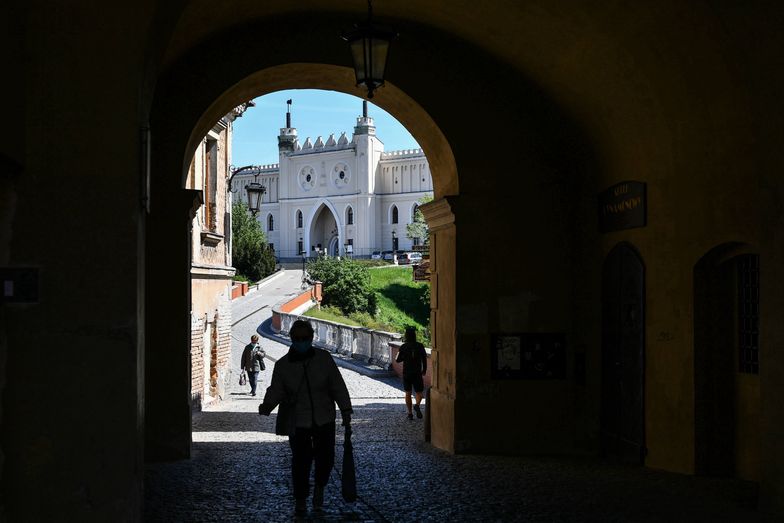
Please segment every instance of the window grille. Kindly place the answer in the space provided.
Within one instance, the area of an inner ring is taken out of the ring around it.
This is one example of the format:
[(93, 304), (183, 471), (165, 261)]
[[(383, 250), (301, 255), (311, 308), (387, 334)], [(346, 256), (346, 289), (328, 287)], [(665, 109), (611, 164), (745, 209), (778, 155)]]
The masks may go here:
[(759, 375), (759, 292), (760, 288), (759, 275), (759, 255), (741, 255), (738, 260), (738, 331), (739, 353), (739, 372)]

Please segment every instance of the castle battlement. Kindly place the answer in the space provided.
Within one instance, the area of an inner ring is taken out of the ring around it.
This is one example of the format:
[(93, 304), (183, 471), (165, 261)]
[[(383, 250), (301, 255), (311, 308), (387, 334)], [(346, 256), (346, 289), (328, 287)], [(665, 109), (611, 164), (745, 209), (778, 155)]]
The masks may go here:
[(294, 151), (289, 155), (299, 155), (308, 154), (316, 152), (323, 152), (345, 150), (354, 148), (354, 143), (350, 142), (347, 137), (345, 132), (341, 132), (339, 139), (335, 139), (334, 133), (331, 133), (325, 143), (321, 136), (317, 137), (315, 142), (312, 142), (310, 137), (307, 137), (302, 145), (297, 140)]
[(420, 148), (415, 149), (410, 149), (391, 151), (381, 153), (381, 159), (383, 160), (387, 159), (391, 160), (411, 158), (424, 157), (424, 151)]

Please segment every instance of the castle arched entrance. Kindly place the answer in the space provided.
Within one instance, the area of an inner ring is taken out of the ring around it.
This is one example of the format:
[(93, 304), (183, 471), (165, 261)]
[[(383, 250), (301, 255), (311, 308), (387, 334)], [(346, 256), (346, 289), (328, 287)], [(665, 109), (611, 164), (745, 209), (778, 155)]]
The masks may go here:
[(331, 256), (335, 256), (339, 255), (339, 249), (341, 233), (337, 215), (332, 206), (322, 203), (317, 206), (309, 220), (308, 233), (307, 240), (310, 247), (310, 256), (315, 256), (318, 254), (325, 254)]

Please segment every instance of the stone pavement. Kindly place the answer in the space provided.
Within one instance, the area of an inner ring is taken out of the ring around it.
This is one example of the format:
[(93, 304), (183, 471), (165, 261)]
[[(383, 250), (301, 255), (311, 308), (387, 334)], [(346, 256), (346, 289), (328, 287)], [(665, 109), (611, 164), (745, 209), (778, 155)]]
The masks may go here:
[[(323, 517), (308, 516), (307, 521), (421, 522), (525, 522), (651, 522), (670, 521), (741, 522), (772, 521), (752, 510), (757, 492), (753, 484), (733, 480), (701, 478), (605, 463), (594, 459), (448, 455), (423, 442), (422, 420), (407, 421), (399, 382), (395, 378), (375, 379), (341, 367), (354, 404), (354, 444), (359, 500), (351, 505), (341, 499), (339, 472), (342, 455), (342, 431), (339, 426), (336, 462), (326, 493), (326, 510)], [(191, 460), (147, 465), (145, 483), (145, 520), (152, 522), (265, 522), (292, 521), (293, 505), (289, 490), (290, 454), (286, 438), (274, 435), (274, 416), (258, 416), (257, 409), (269, 380), (273, 364), (268, 364), (257, 397), (252, 397), (232, 379), (231, 397), (193, 416), (193, 452)], [(237, 324), (233, 353), (236, 373), (242, 348), (249, 337), (269, 315), (269, 307), (299, 282), (297, 274), (288, 275), (237, 304), (252, 313), (252, 307), (265, 307)], [(262, 343), (272, 358), (283, 354), (287, 347), (273, 340), (262, 338)]]

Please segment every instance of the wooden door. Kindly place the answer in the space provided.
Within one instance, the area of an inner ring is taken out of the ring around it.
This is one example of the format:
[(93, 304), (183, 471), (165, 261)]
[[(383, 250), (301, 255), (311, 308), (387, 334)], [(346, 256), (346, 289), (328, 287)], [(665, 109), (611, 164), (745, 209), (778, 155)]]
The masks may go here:
[(605, 262), (603, 273), (602, 314), (602, 386), (601, 409), (601, 441), (602, 453), (606, 456), (629, 463), (642, 464), (645, 456), (644, 431), (644, 269), (642, 261), (635, 251), (628, 245), (620, 244), (610, 252)]

